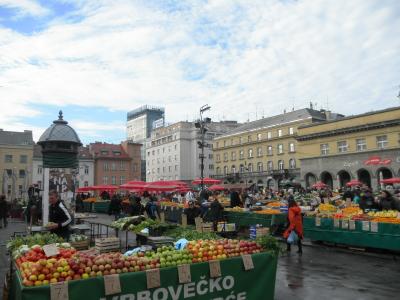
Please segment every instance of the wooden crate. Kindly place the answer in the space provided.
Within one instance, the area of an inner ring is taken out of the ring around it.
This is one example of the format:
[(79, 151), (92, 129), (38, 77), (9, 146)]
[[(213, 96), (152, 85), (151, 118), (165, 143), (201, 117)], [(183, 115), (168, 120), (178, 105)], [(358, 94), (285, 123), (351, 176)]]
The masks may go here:
[(95, 239), (95, 249), (101, 253), (112, 252), (121, 250), (120, 249), (120, 239), (116, 237), (110, 237), (106, 238), (103, 238)]
[(71, 246), (73, 247), (77, 250), (88, 250), (89, 248), (89, 241), (87, 238), (87, 240), (72, 242), (70, 242)]
[(213, 224), (214, 223), (202, 223), (202, 232), (212, 232), (214, 231)]

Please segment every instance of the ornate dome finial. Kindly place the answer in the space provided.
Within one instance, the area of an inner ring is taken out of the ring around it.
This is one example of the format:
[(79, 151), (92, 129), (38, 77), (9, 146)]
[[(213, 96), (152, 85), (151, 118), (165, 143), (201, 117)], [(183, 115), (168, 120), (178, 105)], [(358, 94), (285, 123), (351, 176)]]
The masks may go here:
[(59, 112), (58, 120), (63, 120), (63, 114), (61, 109)]

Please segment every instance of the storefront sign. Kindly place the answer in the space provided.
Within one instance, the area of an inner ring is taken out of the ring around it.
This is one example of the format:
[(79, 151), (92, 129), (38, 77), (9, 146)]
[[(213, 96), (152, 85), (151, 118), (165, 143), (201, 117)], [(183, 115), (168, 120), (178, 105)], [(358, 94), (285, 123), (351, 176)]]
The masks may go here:
[(391, 164), (392, 160), (391, 159), (383, 158), (379, 157), (381, 156), (371, 156), (371, 157), (364, 161), (364, 165), (387, 165)]

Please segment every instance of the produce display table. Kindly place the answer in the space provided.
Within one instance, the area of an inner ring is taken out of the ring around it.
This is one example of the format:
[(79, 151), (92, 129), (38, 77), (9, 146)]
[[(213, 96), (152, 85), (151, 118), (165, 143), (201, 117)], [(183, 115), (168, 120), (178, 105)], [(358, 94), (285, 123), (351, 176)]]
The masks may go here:
[[(114, 299), (186, 299), (190, 298), (202, 300), (219, 299), (254, 299), (273, 300), (274, 296), (277, 262), (277, 258), (268, 253), (253, 254), (254, 269), (245, 271), (241, 257), (232, 258), (220, 261), (221, 269), (221, 277), (209, 278), (210, 271), (208, 262), (194, 264), (190, 265), (191, 273), (191, 283), (180, 284), (178, 278), (178, 272), (176, 267), (162, 268), (160, 271), (161, 287), (147, 289), (146, 272), (125, 273), (119, 275), (122, 293), (106, 296), (103, 277), (99, 277), (68, 282), (68, 289), (69, 299), (76, 300), (84, 298), (85, 300)], [(10, 300), (41, 300), (50, 299), (50, 286), (30, 287), (22, 287), (21, 278), (18, 271), (15, 272), (10, 293)]]
[(270, 227), (273, 225), (277, 224), (277, 225), (285, 223), (287, 218), (286, 214), (269, 215), (267, 214), (258, 214), (251, 212), (241, 212), (225, 211), (224, 213), (227, 219), (227, 223), (235, 223), (237, 227), (243, 226), (247, 226), (259, 224), (265, 227)]
[(178, 207), (166, 206), (160, 206), (160, 211), (165, 213), (165, 219), (166, 221), (176, 223), (180, 223), (181, 221), (181, 216), (183, 212), (183, 208)]
[(329, 218), (324, 218), (304, 217), (303, 220), (304, 233), (305, 237), (315, 241), (321, 241), (347, 245), (352, 246), (370, 248), (385, 249), (389, 250), (400, 251), (400, 224), (380, 223), (365, 221), (350, 221), (336, 220)]
[[(83, 207), (85, 212), (105, 213), (109, 213), (108, 212), (110, 201), (102, 201), (98, 202), (91, 203), (87, 202), (83, 202)], [(92, 210), (91, 209), (91, 205), (93, 205)]]

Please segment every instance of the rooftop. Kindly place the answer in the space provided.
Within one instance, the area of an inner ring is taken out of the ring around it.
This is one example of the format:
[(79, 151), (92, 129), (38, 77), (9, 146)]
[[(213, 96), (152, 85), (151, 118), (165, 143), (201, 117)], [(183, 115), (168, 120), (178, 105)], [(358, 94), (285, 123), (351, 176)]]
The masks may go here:
[[(78, 159), (93, 159), (93, 155), (90, 153), (89, 148), (88, 146), (84, 147), (82, 146), (78, 148)], [(41, 158), (42, 156), (42, 149), (40, 145), (38, 144), (34, 144), (33, 151), (33, 157), (36, 158)]]
[(130, 159), (129, 155), (125, 152), (121, 144), (111, 144), (99, 142), (95, 142), (97, 143), (91, 143), (89, 146), (89, 150), (91, 154), (92, 154), (94, 158), (113, 158), (126, 159)]
[(144, 105), (127, 113), (127, 119), (128, 121), (147, 112), (155, 112), (163, 114), (165, 113), (165, 108), (161, 107), (152, 106), (148, 105)]
[(26, 130), (22, 131), (24, 132), (5, 131), (1, 129), (0, 130), (0, 144), (3, 145), (9, 145), (20, 146), (33, 145), (33, 142), (32, 131)]

